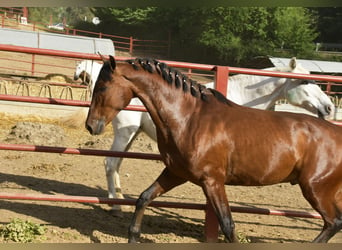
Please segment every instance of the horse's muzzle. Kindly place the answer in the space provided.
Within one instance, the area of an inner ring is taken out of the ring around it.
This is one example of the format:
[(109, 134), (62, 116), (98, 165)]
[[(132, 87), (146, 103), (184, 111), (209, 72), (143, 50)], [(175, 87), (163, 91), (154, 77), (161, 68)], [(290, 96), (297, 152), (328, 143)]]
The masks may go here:
[(105, 126), (105, 121), (102, 119), (98, 120), (94, 120), (90, 122), (88, 120), (86, 123), (86, 128), (89, 132), (89, 133), (93, 135), (97, 135), (101, 134), (104, 130)]
[(318, 109), (318, 116), (319, 118), (324, 119), (328, 118), (329, 120), (329, 116), (331, 118), (334, 113), (335, 109), (335, 107), (331, 105), (327, 104), (329, 105), (325, 105), (322, 109)]

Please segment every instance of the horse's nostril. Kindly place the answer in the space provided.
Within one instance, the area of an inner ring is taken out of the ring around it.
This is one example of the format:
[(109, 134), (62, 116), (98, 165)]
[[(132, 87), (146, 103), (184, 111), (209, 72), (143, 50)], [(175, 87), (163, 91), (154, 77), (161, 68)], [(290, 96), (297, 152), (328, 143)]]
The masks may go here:
[(325, 108), (327, 113), (330, 114), (332, 110), (331, 106), (326, 106)]
[(92, 127), (87, 124), (85, 125), (87, 126), (85, 126), (87, 130), (88, 130), (90, 134), (94, 134), (93, 133)]

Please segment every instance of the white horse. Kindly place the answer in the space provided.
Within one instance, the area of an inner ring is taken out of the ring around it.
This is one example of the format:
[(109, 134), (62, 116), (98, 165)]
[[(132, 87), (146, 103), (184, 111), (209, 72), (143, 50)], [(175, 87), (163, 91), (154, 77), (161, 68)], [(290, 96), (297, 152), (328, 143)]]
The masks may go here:
[(100, 71), (102, 66), (103, 65), (92, 60), (83, 60), (76, 65), (76, 67), (74, 75), (74, 80), (82, 79), (82, 84), (91, 86), (91, 93), (94, 86), (95, 82)]
[[(251, 75), (236, 75), (229, 78), (229, 83), (227, 93), (227, 98), (239, 104), (260, 109), (272, 109), (277, 100), (284, 98), (293, 105), (301, 107), (323, 118), (334, 113), (334, 105), (328, 96), (315, 84), (305, 80)], [(111, 151), (127, 151), (130, 147), (132, 141), (140, 131), (143, 131), (156, 142), (156, 130), (151, 118), (147, 112), (127, 111), (121, 111), (112, 122), (114, 133), (114, 141), (111, 147)], [(122, 158), (111, 157), (107, 157), (105, 161), (105, 166), (108, 189), (108, 194), (110, 198), (123, 198), (119, 175), (119, 170)], [(75, 80), (82, 73), (86, 72), (91, 80), (95, 82), (101, 68), (102, 64), (88, 61), (83, 61), (76, 67)], [(287, 68), (268, 68), (264, 70), (309, 74), (311, 73), (297, 64), (294, 57)], [(121, 215), (121, 206), (113, 205), (112, 210), (114, 215)], [(143, 105), (138, 98), (133, 98), (129, 105)], [(214, 87), (214, 82), (204, 84), (208, 87)], [(92, 83), (91, 90), (94, 87)], [(92, 63), (93, 67), (89, 67)]]

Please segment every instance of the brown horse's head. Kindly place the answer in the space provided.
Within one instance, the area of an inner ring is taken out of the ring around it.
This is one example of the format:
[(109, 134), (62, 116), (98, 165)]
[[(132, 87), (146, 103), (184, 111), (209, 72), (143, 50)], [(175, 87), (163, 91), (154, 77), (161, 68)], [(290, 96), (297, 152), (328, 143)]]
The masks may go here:
[(123, 109), (128, 105), (133, 96), (133, 92), (131, 91), (129, 81), (124, 77), (120, 74), (120, 70), (117, 67), (114, 57), (110, 56), (108, 61), (104, 61), (104, 63), (95, 84), (93, 95), (86, 122), (86, 127), (90, 133), (94, 135), (102, 133), (106, 125)]

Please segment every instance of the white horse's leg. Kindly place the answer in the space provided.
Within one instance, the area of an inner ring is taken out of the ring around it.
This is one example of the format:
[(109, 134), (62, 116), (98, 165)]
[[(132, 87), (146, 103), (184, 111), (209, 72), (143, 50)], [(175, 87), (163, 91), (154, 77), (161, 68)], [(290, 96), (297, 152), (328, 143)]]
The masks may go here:
[(157, 140), (156, 129), (151, 117), (148, 112), (144, 112), (143, 114), (142, 112), (141, 123), (141, 130), (145, 132), (148, 136), (156, 142)]
[[(114, 140), (110, 150), (115, 151), (124, 151), (128, 150), (134, 137), (136, 136), (139, 130), (141, 123), (141, 112), (127, 111), (121, 111), (118, 115), (112, 122), (114, 133)], [(108, 189), (108, 198), (123, 198), (121, 187), (119, 174), (119, 170), (122, 158), (112, 157), (107, 157), (105, 160), (105, 167)], [(113, 205), (112, 209), (115, 213), (121, 210), (121, 206), (117, 205)]]

